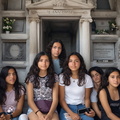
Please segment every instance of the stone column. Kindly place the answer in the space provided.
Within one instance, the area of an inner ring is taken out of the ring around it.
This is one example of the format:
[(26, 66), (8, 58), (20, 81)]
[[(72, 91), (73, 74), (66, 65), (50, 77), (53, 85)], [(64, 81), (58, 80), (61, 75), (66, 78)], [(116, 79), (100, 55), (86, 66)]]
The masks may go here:
[(42, 20), (43, 19), (39, 18), (39, 22), (37, 26), (38, 26), (38, 50), (39, 52), (43, 50), (43, 45), (42, 32), (43, 28), (42, 30)]
[(29, 48), (29, 57), (30, 67), (31, 65), (32, 64), (35, 57), (38, 52), (38, 37), (37, 24), (39, 21), (39, 17), (29, 17), (30, 25), (30, 35)]
[(86, 68), (89, 69), (90, 67), (90, 26), (89, 22), (92, 22), (92, 19), (86, 19), (88, 18), (84, 19), (83, 18), (81, 19), (80, 20), (80, 53), (83, 57), (86, 65)]
[(41, 39), (41, 19), (39, 17), (39, 21), (37, 23), (37, 49), (38, 47), (37, 51), (39, 52), (43, 49), (41, 49), (41, 43), (40, 45), (41, 41), (40, 43)]

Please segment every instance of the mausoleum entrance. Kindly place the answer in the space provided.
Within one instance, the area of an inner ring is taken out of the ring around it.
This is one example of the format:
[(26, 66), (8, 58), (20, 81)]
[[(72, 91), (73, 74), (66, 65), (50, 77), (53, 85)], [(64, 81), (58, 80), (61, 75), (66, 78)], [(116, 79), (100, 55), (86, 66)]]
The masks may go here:
[(51, 40), (58, 39), (62, 40), (62, 41), (64, 44), (66, 49), (67, 55), (74, 51), (78, 51), (78, 46), (76, 45), (78, 36), (77, 33), (78, 33), (79, 19), (71, 19), (65, 18), (67, 19), (63, 18), (65, 19), (55, 19), (51, 18), (53, 19), (47, 18), (49, 19), (43, 19), (42, 22), (42, 36), (43, 44), (42, 42), (43, 50), (47, 49), (46, 48), (46, 47)]
[(47, 0), (45, 1), (41, 0), (41, 1), (33, 3), (27, 7), (29, 13), (28, 18), (30, 25), (30, 42), (29, 40), (30, 48), (30, 63), (32, 62), (35, 54), (42, 50), (45, 50), (46, 47), (49, 42), (54, 39), (61, 39), (65, 45), (66, 48), (68, 53), (67, 54), (71, 53), (72, 51), (76, 51), (80, 53), (83, 57), (85, 60), (87, 68), (91, 67), (90, 66), (90, 22), (92, 22), (91, 15), (91, 9), (94, 7), (91, 1), (89, 0), (88, 2), (84, 1), (72, 0), (65, 1), (67, 0), (61, 0), (61, 2), (56, 0)]

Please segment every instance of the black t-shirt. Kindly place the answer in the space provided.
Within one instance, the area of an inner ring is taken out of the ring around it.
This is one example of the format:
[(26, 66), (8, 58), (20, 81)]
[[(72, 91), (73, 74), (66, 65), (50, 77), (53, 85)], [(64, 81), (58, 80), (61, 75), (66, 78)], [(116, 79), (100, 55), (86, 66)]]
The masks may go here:
[[(113, 114), (114, 114), (120, 118), (120, 87), (118, 88), (119, 96), (119, 100), (115, 101), (111, 99), (109, 92), (107, 88), (105, 88), (105, 90), (107, 94), (108, 103), (109, 103), (111, 109)], [(100, 108), (101, 106), (101, 120), (110, 120), (107, 116), (101, 104)]]

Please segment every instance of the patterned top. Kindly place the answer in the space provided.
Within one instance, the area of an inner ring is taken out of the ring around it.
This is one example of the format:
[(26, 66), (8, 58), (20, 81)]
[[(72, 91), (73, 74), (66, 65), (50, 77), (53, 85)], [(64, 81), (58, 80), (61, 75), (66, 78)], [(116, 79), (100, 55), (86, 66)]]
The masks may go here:
[[(33, 88), (34, 94), (34, 101), (45, 100), (53, 101), (52, 100), (52, 88), (48, 87), (45, 86), (45, 85), (48, 80), (48, 76), (44, 76), (46, 77), (38, 77), (38, 80), (40, 84), (40, 87), (38, 88)], [(32, 83), (34, 83), (34, 78), (33, 80), (34, 76), (31, 76), (30, 80), (28, 80)], [(58, 79), (58, 77), (55, 73), (55, 82), (56, 82), (60, 81)]]

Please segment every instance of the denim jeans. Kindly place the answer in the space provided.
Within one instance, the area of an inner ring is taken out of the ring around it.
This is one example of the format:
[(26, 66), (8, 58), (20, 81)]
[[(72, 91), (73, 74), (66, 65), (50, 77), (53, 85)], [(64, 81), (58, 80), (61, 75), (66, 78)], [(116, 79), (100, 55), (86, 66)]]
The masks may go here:
[[(68, 104), (68, 106), (74, 113), (78, 113), (78, 109), (86, 108), (85, 107), (85, 106), (81, 104), (77, 105), (72, 105)], [(66, 113), (66, 112), (62, 107), (60, 111), (60, 117), (59, 115), (60, 119), (61, 120), (67, 120), (65, 117), (64, 113)], [(82, 120), (94, 120), (94, 118), (87, 116), (84, 114), (80, 114), (81, 115), (79, 115), (81, 119), (82, 117)]]
[(16, 118), (12, 118), (12, 120), (18, 120), (19, 117), (14, 117)]
[(27, 115), (31, 113), (32, 112), (34, 111), (29, 107), (27, 113)]

